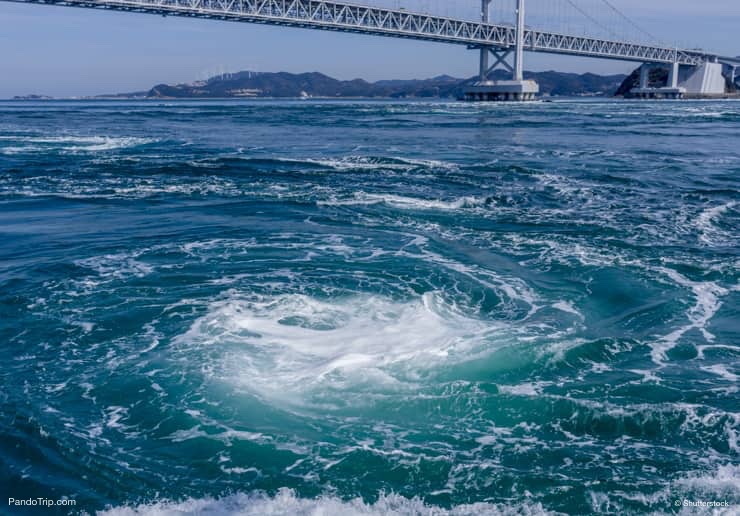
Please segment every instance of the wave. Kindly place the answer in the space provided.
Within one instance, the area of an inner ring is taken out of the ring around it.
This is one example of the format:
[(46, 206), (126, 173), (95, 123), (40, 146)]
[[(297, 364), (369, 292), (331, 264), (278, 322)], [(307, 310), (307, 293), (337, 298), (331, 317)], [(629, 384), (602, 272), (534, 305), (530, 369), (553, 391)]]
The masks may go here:
[(391, 157), (377, 156), (348, 156), (334, 159), (328, 158), (311, 158), (303, 160), (280, 160), (283, 162), (292, 162), (300, 164), (313, 164), (331, 168), (338, 171), (362, 170), (375, 169), (387, 169), (403, 171), (407, 171), (419, 168), (446, 170), (455, 170), (458, 168), (455, 164), (439, 160), (431, 160), (404, 158), (395, 156)]
[(323, 495), (316, 498), (300, 498), (294, 490), (282, 488), (273, 496), (261, 492), (236, 494), (222, 498), (190, 498), (183, 501), (161, 501), (143, 505), (113, 508), (97, 513), (103, 516), (177, 516), (194, 514), (254, 516), (280, 515), (301, 516), (335, 515), (352, 516), (371, 516), (375, 515), (394, 516), (458, 516), (469, 515), (492, 516), (530, 516), (553, 515), (558, 513), (545, 510), (540, 503), (506, 505), (481, 502), (455, 506), (449, 509), (429, 504), (418, 498), (408, 498), (395, 494), (381, 494), (374, 503), (368, 503), (359, 498), (344, 500), (335, 496)]
[(121, 279), (131, 277), (142, 277), (149, 274), (154, 270), (151, 266), (136, 259), (142, 252), (122, 253), (105, 255), (88, 258), (75, 261), (76, 265), (93, 271), (102, 278), (107, 279)]
[[(737, 516), (737, 504), (740, 499), (740, 466), (729, 464), (716, 466), (716, 470), (704, 472), (693, 472), (672, 481), (665, 487), (654, 493), (649, 494), (624, 490), (616, 490), (610, 493), (601, 492), (594, 489), (589, 490), (593, 513), (606, 513), (622, 514), (645, 513), (657, 515), (664, 515), (670, 511), (683, 516), (702, 514), (714, 516)], [(690, 502), (725, 502), (728, 506), (723, 507), (691, 507)], [(635, 503), (642, 509), (636, 512)], [(648, 513), (647, 508), (655, 509)]]
[[(375, 502), (370, 503), (358, 498), (346, 499), (326, 494), (313, 498), (303, 498), (293, 489), (281, 488), (272, 496), (262, 491), (234, 494), (220, 498), (210, 497), (184, 499), (179, 501), (161, 500), (143, 504), (114, 507), (98, 512), (98, 516), (179, 516), (207, 514), (217, 516), (263, 516), (267, 515), (314, 516), (318, 515), (371, 516), (542, 516), (563, 514), (545, 508), (540, 502), (532, 501), (505, 504), (501, 503), (481, 502), (456, 505), (449, 508), (433, 505), (417, 497), (409, 498), (393, 493), (381, 493)], [(653, 493), (643, 493), (621, 488), (610, 492), (599, 491), (597, 482), (586, 491), (593, 513), (629, 513), (666, 514), (666, 506), (680, 514), (712, 514), (716, 516), (729, 516), (736, 513), (734, 507), (740, 492), (740, 467), (730, 464), (718, 465), (714, 471), (690, 473), (666, 483), (664, 487)], [(694, 501), (726, 501), (731, 507), (704, 510), (683, 507), (683, 500)]]
[(695, 225), (699, 231), (699, 240), (707, 245), (719, 245), (735, 238), (730, 234), (726, 233), (717, 227), (716, 222), (719, 218), (729, 210), (734, 209), (737, 204), (736, 200), (724, 204), (706, 209), (696, 218)]
[(660, 366), (667, 359), (667, 352), (674, 348), (685, 334), (692, 330), (698, 330), (707, 342), (714, 343), (715, 337), (707, 328), (708, 323), (712, 319), (723, 304), (721, 298), (729, 293), (729, 290), (712, 281), (696, 282), (687, 278), (675, 270), (663, 267), (658, 267), (654, 270), (665, 275), (672, 281), (682, 287), (690, 289), (696, 300), (695, 304), (687, 310), (688, 323), (661, 337), (651, 343), (652, 349), (651, 353), (653, 361)]
[(12, 178), (4, 181), (0, 179), (0, 195), (12, 197), (46, 197), (50, 196), (73, 200), (145, 199), (166, 196), (181, 196), (186, 197), (205, 196), (236, 197), (253, 193), (240, 188), (231, 180), (215, 176), (199, 177), (181, 175), (175, 178), (155, 178), (137, 176), (119, 177), (114, 178), (103, 176), (69, 178), (44, 175), (24, 178)]
[(88, 136), (0, 136), (0, 142), (6, 141), (22, 143), (23, 145), (13, 145), (0, 148), (0, 153), (8, 155), (18, 154), (45, 153), (55, 151), (65, 153), (98, 152), (128, 148), (153, 143), (158, 140), (152, 138), (130, 137)]
[(447, 201), (436, 199), (427, 199), (412, 197), (390, 194), (377, 194), (362, 192), (355, 192), (353, 196), (346, 198), (335, 198), (317, 201), (317, 205), (322, 206), (359, 206), (383, 204), (395, 208), (413, 210), (458, 210), (464, 208), (478, 207), (487, 204), (487, 199), (470, 196), (462, 197)]

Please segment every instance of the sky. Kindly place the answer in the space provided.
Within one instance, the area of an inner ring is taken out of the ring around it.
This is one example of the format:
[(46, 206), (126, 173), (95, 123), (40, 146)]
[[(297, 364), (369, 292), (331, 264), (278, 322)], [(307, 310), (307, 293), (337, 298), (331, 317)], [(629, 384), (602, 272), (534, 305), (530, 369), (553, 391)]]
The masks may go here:
[[(340, 79), (362, 78), (366, 80), (424, 78), (447, 74), (458, 77), (468, 77), (476, 74), (478, 55), (462, 46), (322, 31), (237, 23), (15, 3), (0, 0), (0, 98), (31, 94), (58, 96), (78, 96), (146, 90), (155, 84), (189, 82), (222, 73), (242, 70), (303, 72), (318, 71)], [(726, 55), (740, 55), (740, 42), (737, 38), (737, 29), (740, 25), (740, 0), (609, 0), (617, 7), (661, 40), (685, 47), (699, 47)], [(632, 63), (527, 53), (524, 69), (602, 73), (628, 73), (636, 66)], [(388, 0), (386, 5), (401, 4), (420, 0)], [(469, 2), (478, 0), (435, 0), (439, 2)]]

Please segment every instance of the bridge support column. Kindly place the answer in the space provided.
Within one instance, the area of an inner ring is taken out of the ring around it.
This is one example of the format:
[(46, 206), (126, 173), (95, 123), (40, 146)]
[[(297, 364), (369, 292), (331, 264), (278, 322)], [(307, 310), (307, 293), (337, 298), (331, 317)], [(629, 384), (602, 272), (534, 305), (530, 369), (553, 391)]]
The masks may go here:
[(675, 62), (670, 65), (669, 71), (668, 82), (667, 87), (672, 88), (678, 88), (679, 62)]
[(643, 64), (640, 68), (640, 78), (639, 89), (647, 89), (649, 86), (649, 75), (651, 67), (647, 64)]
[(483, 82), (487, 79), (487, 75), (489, 67), (488, 60), (490, 48), (486, 47), (480, 49), (480, 55), (479, 80), (479, 81)]
[(725, 94), (726, 86), (725, 78), (722, 74), (722, 64), (709, 60), (697, 66), (683, 84), (687, 92), (692, 95), (707, 97), (717, 97)]
[[(503, 48), (497, 48), (485, 46), (480, 47), (480, 64), (478, 81), (465, 89), (465, 100), (474, 101), (524, 101), (533, 100), (539, 91), (539, 87), (535, 81), (523, 80), (523, 61), (525, 21), (524, 0), (517, 0), (517, 26), (515, 43), (513, 47)], [(490, 74), (499, 67), (505, 69), (512, 74), (512, 80), (499, 80), (493, 81), (489, 79)], [(492, 0), (481, 0), (481, 20), (485, 23), (489, 21), (488, 10)], [(513, 66), (505, 60), (510, 54), (514, 51)], [(489, 59), (493, 55), (495, 59), (494, 65), (489, 66)]]
[(524, 18), (525, 14), (524, 7), (524, 0), (517, 0), (517, 19), (516, 42), (514, 62), (514, 75), (513, 79), (516, 81), (523, 81), (523, 59), (524, 37), (524, 27), (525, 29)]
[(724, 65), (727, 71), (726, 73), (726, 77), (732, 87), (737, 91), (738, 87), (738, 79), (740, 79), (737, 72), (737, 66), (729, 63)]
[[(482, 82), (486, 80), (489, 68), (489, 57), (490, 47), (481, 47), (480, 52), (480, 57), (479, 80)], [(486, 24), (489, 20), (489, 7), (492, 0), (481, 0), (481, 21)]]
[(685, 97), (686, 89), (678, 86), (680, 66), (678, 62), (675, 61), (667, 66), (669, 66), (667, 82), (664, 87), (650, 87), (650, 72), (653, 68), (665, 66), (666, 65), (651, 63), (646, 63), (641, 66), (640, 73), (639, 87), (630, 92), (631, 96), (639, 98), (656, 99), (679, 99)]

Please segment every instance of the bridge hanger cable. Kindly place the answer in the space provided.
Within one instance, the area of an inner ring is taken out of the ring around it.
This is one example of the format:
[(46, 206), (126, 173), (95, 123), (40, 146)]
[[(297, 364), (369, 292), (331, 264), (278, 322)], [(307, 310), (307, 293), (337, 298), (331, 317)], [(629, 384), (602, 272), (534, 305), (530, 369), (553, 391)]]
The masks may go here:
[(652, 42), (661, 44), (665, 44), (662, 40), (643, 28), (626, 15), (619, 9), (615, 6), (608, 0), (601, 0), (602, 4), (603, 3), (635, 29), (639, 32), (647, 36)]
[(619, 34), (614, 31), (602, 23), (578, 5), (572, 0), (566, 0), (566, 2), (578, 11), (582, 15), (590, 21), (599, 27), (604, 30), (611, 36), (616, 39), (620, 38)]

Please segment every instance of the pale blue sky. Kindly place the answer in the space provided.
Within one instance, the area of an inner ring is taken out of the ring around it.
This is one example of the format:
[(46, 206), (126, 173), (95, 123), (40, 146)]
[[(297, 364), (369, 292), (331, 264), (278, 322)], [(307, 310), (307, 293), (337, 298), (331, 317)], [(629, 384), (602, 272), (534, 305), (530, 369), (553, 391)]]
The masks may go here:
[[(0, 2), (0, 98), (32, 93), (60, 96), (86, 95), (147, 89), (158, 82), (183, 82), (204, 78), (225, 71), (251, 70), (260, 71), (319, 71), (344, 80), (359, 77), (369, 80), (397, 78), (425, 78), (445, 73), (460, 77), (473, 76), (477, 66), (477, 54), (460, 46), (290, 28), (45, 6)], [(661, 40), (687, 46), (697, 46), (730, 55), (740, 55), (740, 41), (737, 36), (740, 25), (740, 0), (610, 0)], [(635, 64), (527, 54), (525, 69), (605, 73), (622, 73), (633, 69)], [(405, 0), (389, 0), (391, 6), (394, 1), (405, 5)], [(468, 2), (472, 0), (435, 0)]]

